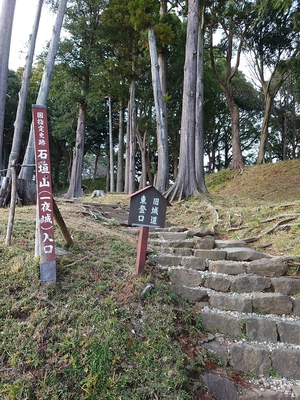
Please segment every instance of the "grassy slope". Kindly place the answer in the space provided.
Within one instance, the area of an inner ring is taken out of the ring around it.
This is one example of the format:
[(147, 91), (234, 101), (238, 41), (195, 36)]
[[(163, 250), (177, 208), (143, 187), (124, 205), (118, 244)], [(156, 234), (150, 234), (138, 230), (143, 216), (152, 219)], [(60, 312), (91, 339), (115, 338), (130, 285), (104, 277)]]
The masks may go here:
[(168, 219), (179, 224), (194, 226), (208, 225), (213, 226), (220, 236), (230, 238), (247, 239), (252, 246), (258, 249), (263, 249), (273, 255), (287, 255), (298, 258), (300, 254), (300, 243), (299, 239), (300, 227), (300, 160), (294, 160), (259, 166), (248, 167), (243, 171), (225, 170), (207, 177), (207, 184), (210, 202), (204, 200), (200, 197), (173, 206), (169, 213)]
[[(8, 210), (0, 209), (0, 336), (0, 399), (6, 399), (177, 399), (196, 399), (203, 395), (203, 388), (197, 383), (197, 375), (208, 365), (213, 365), (199, 344), (199, 340), (204, 334), (195, 309), (171, 293), (167, 275), (148, 263), (144, 276), (134, 276), (137, 238), (127, 234), (126, 228), (97, 221), (77, 205), (58, 203), (75, 242), (69, 254), (57, 258), (58, 281), (55, 286), (40, 285), (38, 277), (38, 264), (33, 255), (34, 247), (35, 207), (17, 208), (12, 247), (4, 247), (4, 240)], [(205, 225), (216, 227), (222, 237), (255, 237), (292, 214), (296, 218), (289, 223), (299, 223), (299, 196), (300, 160), (248, 168), (241, 175), (231, 170), (208, 176), (207, 182), (211, 201), (196, 198), (176, 204), (168, 209), (167, 221), (189, 227)], [(299, 227), (295, 225), (271, 234), (264, 233), (253, 245), (257, 247), (266, 246), (270, 253), (299, 255)], [(125, 196), (109, 196), (105, 200), (129, 204)], [(148, 283), (153, 283), (152, 288), (143, 299), (139, 296)], [(56, 230), (57, 246), (65, 246), (60, 232)], [(262, 222), (272, 217), (271, 222)]]

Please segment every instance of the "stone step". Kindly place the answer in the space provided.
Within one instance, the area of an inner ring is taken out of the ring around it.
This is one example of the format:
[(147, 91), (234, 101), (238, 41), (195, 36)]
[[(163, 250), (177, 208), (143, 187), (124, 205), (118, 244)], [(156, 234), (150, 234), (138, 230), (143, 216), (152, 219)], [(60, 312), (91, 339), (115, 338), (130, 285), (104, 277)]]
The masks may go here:
[[(258, 269), (259, 265), (267, 264), (268, 260), (272, 260), (275, 265), (275, 260), (271, 258), (272, 257), (267, 255), (250, 248), (235, 248), (237, 247), (218, 249), (196, 249), (190, 247), (190, 243), (184, 242), (184, 245), (175, 247), (174, 246), (170, 246), (168, 241), (168, 245), (163, 250), (159, 252), (161, 256), (165, 254), (172, 255), (176, 254), (180, 256), (183, 249), (185, 250), (184, 255), (187, 252), (197, 258), (201, 258), (213, 261), (229, 260), (239, 262), (246, 261), (250, 262), (253, 261), (257, 261), (251, 266)], [(276, 263), (280, 264), (280, 261), (276, 259)], [(158, 264), (162, 263), (162, 261), (158, 260), (157, 261)]]
[[(259, 275), (265, 277), (278, 277), (286, 274), (288, 267), (287, 259), (283, 257), (283, 258), (274, 257), (272, 258), (264, 258), (246, 262), (242, 261), (227, 260), (211, 261), (209, 263), (209, 271), (222, 274), (235, 275), (242, 274), (246, 273)], [(299, 289), (300, 287), (300, 279), (299, 281)]]
[(202, 345), (210, 352), (217, 355), (222, 362), (224, 366), (233, 368), (233, 370), (242, 372), (251, 376), (261, 376), (268, 377), (272, 375), (278, 375), (284, 378), (295, 380), (300, 380), (300, 347), (281, 343), (277, 344), (271, 343), (259, 343), (251, 341), (241, 340), (231, 340), (220, 335), (219, 340), (215, 340), (211, 342), (205, 343)]
[(269, 400), (290, 400), (292, 399), (299, 400), (300, 392), (300, 385), (296, 385), (297, 381), (290, 382), (286, 379), (282, 380), (274, 379), (273, 377), (263, 378), (247, 381), (250, 383), (242, 385), (236, 384), (230, 375), (235, 376), (235, 373), (231, 374), (230, 372), (224, 375), (222, 371), (219, 373), (209, 372), (204, 374), (202, 378), (211, 395), (212, 395), (214, 399), (227, 400), (256, 400), (260, 399)]
[(229, 337), (236, 338), (244, 336), (245, 339), (258, 342), (267, 342), (293, 345), (298, 346), (300, 351), (300, 320), (295, 317), (280, 317), (276, 315), (260, 315), (253, 313), (222, 311), (208, 307), (204, 307), (200, 313), (203, 324), (206, 328), (214, 332), (216, 331), (228, 335)]
[[(159, 266), (171, 270), (170, 278), (173, 291), (177, 294), (192, 302), (201, 309), (200, 315), (204, 326), (214, 333), (214, 338), (203, 345), (209, 350), (218, 355), (225, 366), (252, 376), (270, 377), (276, 375), (287, 379), (300, 380), (300, 279), (287, 276), (289, 257), (272, 257), (246, 246), (246, 242), (233, 240), (215, 240), (213, 233), (204, 228), (198, 231), (181, 229), (177, 233), (175, 227), (151, 232), (152, 243), (160, 253), (153, 258)], [(264, 399), (281, 400), (290, 398), (291, 392), (287, 395), (270, 389), (252, 389), (243, 389), (239, 395), (239, 399)], [(291, 398), (300, 398), (300, 386), (298, 382)], [(218, 336), (224, 340), (217, 340)]]
[[(252, 274), (246, 274), (234, 276), (217, 274), (206, 271), (206, 272), (183, 268), (174, 268), (171, 272), (170, 278), (174, 292), (191, 301), (203, 301), (204, 296), (212, 307), (217, 308), (243, 312), (254, 312), (277, 314), (293, 314), (298, 316), (300, 311), (300, 296), (291, 296), (299, 292), (299, 280), (287, 277), (275, 278), (267, 278)], [(202, 295), (205, 291), (206, 295)]]

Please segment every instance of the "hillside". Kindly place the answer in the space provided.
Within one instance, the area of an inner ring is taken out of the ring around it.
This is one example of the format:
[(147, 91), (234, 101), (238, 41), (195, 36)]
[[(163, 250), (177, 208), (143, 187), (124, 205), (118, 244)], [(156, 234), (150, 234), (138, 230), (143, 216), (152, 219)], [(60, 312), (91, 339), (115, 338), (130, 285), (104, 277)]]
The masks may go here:
[(266, 165), (247, 167), (242, 171), (224, 170), (218, 173), (209, 175), (206, 182), (209, 193), (208, 200), (197, 198), (170, 207), (168, 217), (174, 223), (191, 226), (200, 226), (201, 224), (215, 227), (216, 232), (223, 237), (245, 239), (256, 249), (262, 248), (274, 255), (286, 254), (296, 257), (300, 256), (299, 230), (300, 226), (300, 160), (293, 160)]
[[(218, 361), (201, 348), (201, 344), (207, 335), (203, 329), (196, 309), (189, 303), (174, 295), (170, 288), (168, 273), (160, 270), (149, 259), (143, 276), (134, 276), (137, 238), (133, 231), (113, 220), (100, 218), (80, 202), (87, 199), (91, 204), (112, 203), (128, 207), (128, 198), (124, 195), (108, 195), (104, 198), (90, 199), (89, 192), (86, 198), (73, 203), (58, 199), (59, 208), (74, 239), (74, 245), (56, 259), (58, 276), (56, 285), (41, 285), (38, 276), (38, 263), (34, 256), (35, 207), (17, 208), (11, 248), (4, 246), (8, 209), (0, 209), (0, 275), (2, 284), (0, 290), (0, 399), (7, 399), (161, 399), (208, 399), (212, 398), (198, 378), (203, 371), (219, 368)], [(214, 228), (219, 237), (244, 238), (251, 245), (273, 254), (293, 255), (290, 274), (299, 274), (299, 238), (300, 208), (299, 195), (300, 161), (296, 161), (247, 168), (241, 173), (228, 170), (207, 177), (208, 199), (200, 197), (174, 204), (168, 208), (167, 223), (191, 227), (209, 226)], [(66, 247), (62, 236), (56, 228), (56, 245), (61, 248)]]

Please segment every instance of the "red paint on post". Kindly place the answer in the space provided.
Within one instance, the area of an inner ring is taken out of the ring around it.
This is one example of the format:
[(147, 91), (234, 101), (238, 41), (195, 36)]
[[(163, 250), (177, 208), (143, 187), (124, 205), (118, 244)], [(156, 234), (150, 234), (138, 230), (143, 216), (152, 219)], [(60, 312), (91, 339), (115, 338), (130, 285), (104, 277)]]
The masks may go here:
[(146, 261), (146, 257), (147, 247), (149, 232), (149, 227), (141, 226), (140, 228), (138, 246), (137, 254), (136, 269), (136, 274), (138, 275), (143, 273)]
[(32, 112), (34, 128), (35, 150), (36, 170), (37, 202), (38, 214), (37, 212), (40, 258), (40, 273), (42, 281), (51, 281), (56, 280), (56, 266), (54, 234), (53, 217), (52, 185), (48, 130), (47, 112), (46, 107), (42, 106), (32, 105)]

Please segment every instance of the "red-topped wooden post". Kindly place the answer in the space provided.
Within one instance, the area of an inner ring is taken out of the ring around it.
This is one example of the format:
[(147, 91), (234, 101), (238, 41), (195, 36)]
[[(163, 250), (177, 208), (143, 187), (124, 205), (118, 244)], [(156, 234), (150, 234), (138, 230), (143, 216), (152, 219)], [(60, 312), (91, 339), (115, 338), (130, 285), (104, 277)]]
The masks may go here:
[(136, 267), (136, 274), (138, 275), (143, 273), (146, 261), (147, 245), (148, 242), (149, 228), (163, 228), (165, 225), (166, 207), (171, 204), (163, 197), (161, 193), (152, 186), (148, 186), (143, 189), (136, 192), (129, 196), (131, 200), (130, 203), (130, 208), (128, 224), (134, 226), (139, 226), (140, 228), (138, 245)]
[(56, 281), (56, 268), (55, 245), (54, 237), (53, 214), (52, 184), (49, 146), (47, 114), (46, 107), (41, 105), (32, 105), (32, 111), (34, 130), (35, 149), (36, 171), (37, 203), (37, 221), (38, 235), (37, 242), (39, 243), (38, 250), (40, 258), (40, 277), (41, 281)]
[(136, 274), (138, 275), (143, 273), (146, 261), (147, 246), (149, 233), (149, 227), (142, 226), (141, 228), (140, 226), (138, 245), (137, 253), (136, 268)]

